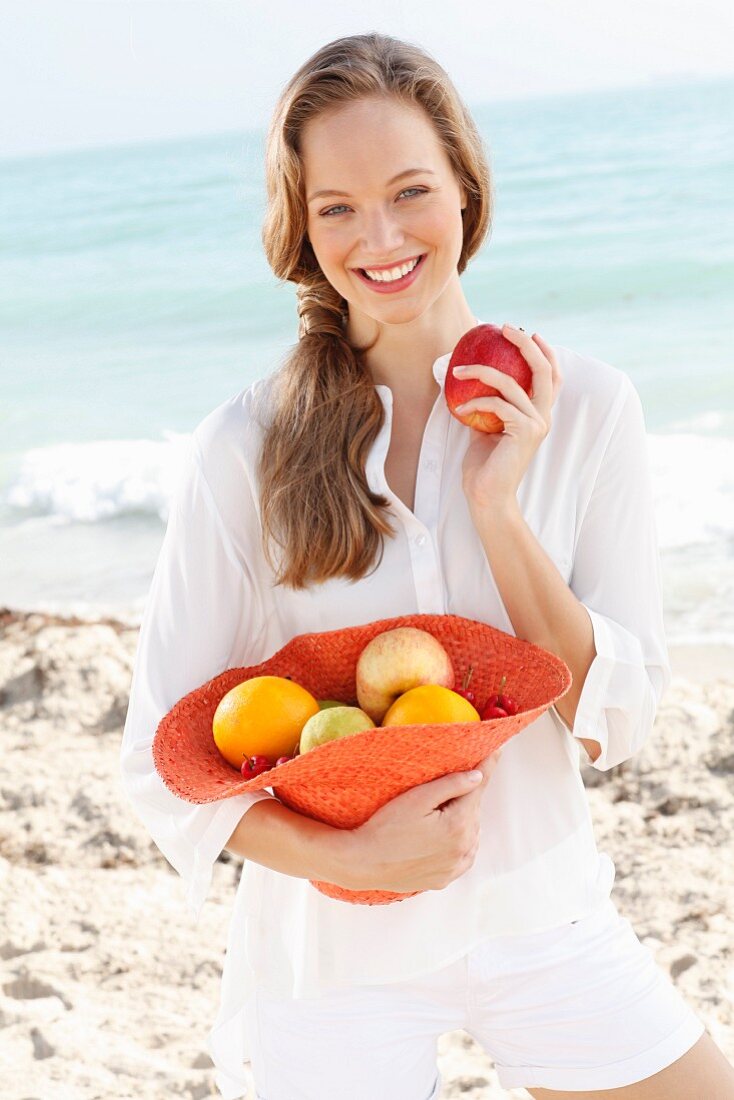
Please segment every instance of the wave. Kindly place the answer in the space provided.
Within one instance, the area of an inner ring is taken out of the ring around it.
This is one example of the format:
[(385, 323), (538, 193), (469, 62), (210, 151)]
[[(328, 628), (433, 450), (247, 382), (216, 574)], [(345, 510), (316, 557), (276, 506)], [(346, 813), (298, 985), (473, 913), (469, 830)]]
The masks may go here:
[(161, 441), (129, 439), (60, 444), (31, 449), (23, 453), (0, 497), (3, 505), (12, 511), (5, 522), (55, 526), (76, 523), (98, 523), (124, 516), (145, 515), (166, 522), (172, 497), (191, 436), (164, 429)]
[[(5, 521), (10, 524), (42, 524), (99, 523), (129, 515), (142, 515), (165, 522), (190, 435), (164, 430), (162, 441), (130, 439), (61, 444), (29, 450), (19, 456), (13, 473), (0, 498), (5, 507), (11, 510)], [(656, 507), (656, 523), (661, 550), (678, 550), (719, 541), (734, 541), (734, 439), (688, 431), (647, 434)], [(695, 426), (708, 432), (720, 425), (720, 413), (712, 412), (696, 416)]]

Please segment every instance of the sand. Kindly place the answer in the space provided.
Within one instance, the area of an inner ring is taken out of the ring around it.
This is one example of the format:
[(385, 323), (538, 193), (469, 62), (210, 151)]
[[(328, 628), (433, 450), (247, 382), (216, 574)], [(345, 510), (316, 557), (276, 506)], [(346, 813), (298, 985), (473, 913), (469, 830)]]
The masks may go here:
[[(130, 810), (118, 781), (118, 759), (138, 627), (112, 619), (95, 621), (0, 609), (0, 704), (2, 739), (0, 762), (0, 967), (0, 1025), (4, 1029), (0, 1067), (4, 1100), (164, 1100), (218, 1096), (204, 1040), (216, 1013), (226, 934), (240, 861), (226, 851), (214, 867), (213, 887), (197, 928), (184, 906), (182, 884)], [(734, 652), (713, 647), (710, 651), (671, 651), (674, 679), (658, 713), (652, 736), (639, 755), (606, 773), (583, 767), (599, 844), (614, 860), (618, 871), (612, 897), (731, 1061), (734, 1057)], [(524, 1090), (502, 1091), (489, 1058), (465, 1032), (456, 1030), (439, 1038), (439, 1065), (444, 1081), (442, 1100), (494, 1100), (529, 1096)]]

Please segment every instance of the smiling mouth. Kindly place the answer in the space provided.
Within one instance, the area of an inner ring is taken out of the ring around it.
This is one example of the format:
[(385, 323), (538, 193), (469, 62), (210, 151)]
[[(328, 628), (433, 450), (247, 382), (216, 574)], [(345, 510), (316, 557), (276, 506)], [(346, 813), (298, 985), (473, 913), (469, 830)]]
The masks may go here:
[(352, 270), (364, 272), (367, 270), (373, 270), (381, 272), (389, 271), (397, 267), (399, 268), (405, 264), (421, 258), (425, 254), (415, 254), (414, 256), (406, 258), (400, 261), (395, 261), (394, 263), (385, 265), (377, 265), (373, 268), (368, 269), (360, 267), (353, 268)]
[[(413, 267), (407, 274), (396, 279), (388, 280), (371, 278), (367, 273), (365, 269), (359, 268), (353, 269), (363, 283), (375, 289), (394, 289), (398, 290), (408, 285), (416, 278), (417, 274), (421, 269), (427, 254), (421, 254), (417, 257), (414, 257), (410, 260), (403, 261), (403, 263), (411, 262), (417, 259)], [(398, 267), (403, 266), (400, 264), (396, 264), (392, 267)]]

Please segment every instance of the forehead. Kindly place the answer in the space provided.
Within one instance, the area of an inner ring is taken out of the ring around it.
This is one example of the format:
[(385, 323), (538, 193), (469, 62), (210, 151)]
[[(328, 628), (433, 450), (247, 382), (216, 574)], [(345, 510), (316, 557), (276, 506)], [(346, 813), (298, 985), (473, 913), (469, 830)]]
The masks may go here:
[(301, 155), (308, 189), (355, 186), (372, 180), (383, 183), (401, 169), (418, 165), (438, 171), (447, 166), (448, 161), (434, 128), (422, 108), (398, 103), (393, 100), (370, 99), (342, 105), (311, 120), (304, 126), (301, 136)]

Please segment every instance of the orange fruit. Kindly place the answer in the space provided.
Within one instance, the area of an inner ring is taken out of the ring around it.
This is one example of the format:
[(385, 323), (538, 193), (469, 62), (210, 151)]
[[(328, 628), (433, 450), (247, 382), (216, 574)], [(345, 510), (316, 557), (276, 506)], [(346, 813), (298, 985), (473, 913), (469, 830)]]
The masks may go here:
[(480, 715), (473, 705), (463, 697), (452, 690), (443, 686), (428, 684), (410, 689), (399, 696), (389, 708), (382, 720), (381, 726), (452, 723), (480, 721)]
[(212, 730), (215, 743), (222, 756), (237, 769), (241, 768), (244, 757), (259, 754), (267, 756), (274, 765), (278, 757), (292, 754), (298, 745), (301, 731), (307, 720), (320, 709), (317, 699), (299, 684), (287, 678), (271, 675), (252, 677), (237, 685), (224, 695), (217, 707), (213, 717)]

